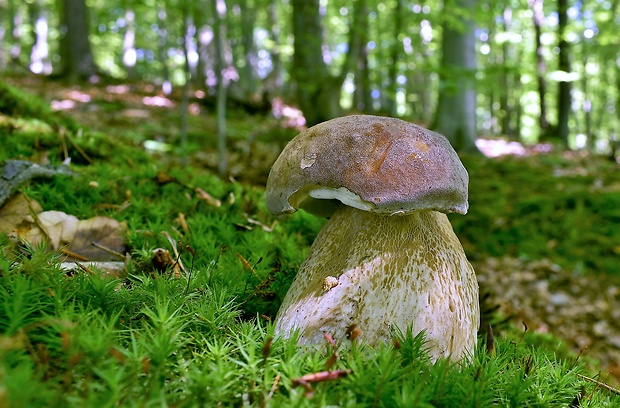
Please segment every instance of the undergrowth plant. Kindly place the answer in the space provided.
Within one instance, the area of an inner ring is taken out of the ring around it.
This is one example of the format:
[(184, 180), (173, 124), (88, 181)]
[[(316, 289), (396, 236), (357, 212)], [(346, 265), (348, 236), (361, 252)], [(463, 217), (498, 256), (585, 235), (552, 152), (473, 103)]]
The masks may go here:
[[(274, 338), (272, 318), (323, 221), (300, 212), (285, 220), (274, 219), (265, 210), (262, 187), (222, 180), (207, 170), (147, 154), (133, 138), (114, 137), (84, 129), (74, 141), (81, 149), (68, 145), (76, 177), (58, 176), (51, 180), (31, 182), (21, 191), (48, 210), (58, 210), (82, 218), (103, 215), (127, 222), (127, 251), (131, 256), (124, 275), (111, 276), (100, 271), (62, 270), (61, 255), (0, 234), (0, 406), (31, 407), (67, 406), (84, 407), (129, 406), (218, 406), (469, 407), (541, 407), (554, 406), (579, 407), (620, 406), (620, 398), (580, 376), (589, 375), (576, 358), (557, 354), (557, 339), (541, 347), (534, 335), (508, 330), (490, 347), (481, 339), (471, 363), (453, 364), (441, 359), (433, 364), (426, 355), (423, 334), (394, 333), (394, 343), (373, 349), (352, 339), (337, 343), (327, 337), (324, 344), (312, 348), (296, 346), (296, 339)], [(77, 126), (54, 117), (43, 105), (13, 104), (4, 100), (0, 105), (0, 159), (27, 159), (44, 152), (53, 165), (62, 162), (65, 154), (59, 132)], [(500, 225), (489, 221), (494, 217), (481, 207), (476, 217), (473, 201), (486, 196), (476, 192), (472, 201), (472, 218), (480, 223), (464, 235), (482, 252), (499, 252), (513, 243), (501, 234), (525, 227), (516, 219)], [(171, 248), (170, 236), (176, 243), (186, 270), (177, 277), (169, 271), (156, 271), (151, 261), (154, 248)], [(524, 216), (533, 216), (525, 199), (512, 205)], [(198, 198), (197, 187), (209, 193), (220, 205)], [(19, 98), (19, 93), (0, 89), (0, 98)], [(595, 205), (576, 195), (575, 207)], [(479, 225), (497, 225), (489, 234), (478, 231)], [(605, 206), (615, 203), (613, 196), (606, 196)], [(21, 111), (6, 107), (29, 105)]]
[[(19, 255), (4, 252), (0, 283), (2, 293), (0, 352), (0, 397), (7, 406), (145, 406), (153, 404), (171, 406), (372, 406), (401, 407), (576, 406), (582, 407), (615, 406), (620, 400), (578, 377), (585, 372), (575, 359), (558, 359), (551, 348), (533, 347), (516, 334), (496, 339), (491, 350), (482, 340), (471, 363), (455, 364), (443, 359), (432, 364), (426, 355), (423, 334), (395, 333), (394, 343), (373, 349), (353, 340), (338, 344), (328, 341), (314, 348), (296, 346), (296, 339), (274, 338), (272, 324), (260, 317), (242, 318), (242, 301), (220, 284), (196, 287), (186, 294), (184, 281), (167, 276), (131, 275), (123, 279), (81, 273), (69, 276), (57, 267), (57, 260), (39, 248), (30, 248)], [(38, 262), (38, 270), (22, 268), (28, 262)]]

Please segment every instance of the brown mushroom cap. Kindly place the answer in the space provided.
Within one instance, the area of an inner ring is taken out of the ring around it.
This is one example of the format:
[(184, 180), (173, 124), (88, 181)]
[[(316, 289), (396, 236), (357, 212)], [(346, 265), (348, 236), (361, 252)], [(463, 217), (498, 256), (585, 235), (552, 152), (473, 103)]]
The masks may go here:
[(299, 207), (318, 216), (330, 216), (341, 203), (364, 210), (388, 215), (409, 213), (413, 211), (428, 210), (466, 214), (468, 207), (468, 174), (450, 143), (444, 136), (399, 119), (367, 115), (352, 115), (323, 122), (302, 132), (289, 142), (271, 169), (266, 187), (266, 201), (268, 209), (274, 214), (295, 212)]

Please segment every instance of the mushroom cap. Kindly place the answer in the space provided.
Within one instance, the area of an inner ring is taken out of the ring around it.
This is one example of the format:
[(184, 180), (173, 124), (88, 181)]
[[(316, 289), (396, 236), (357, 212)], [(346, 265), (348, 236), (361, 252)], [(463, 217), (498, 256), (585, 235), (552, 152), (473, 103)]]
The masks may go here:
[(415, 211), (432, 210), (448, 213), (454, 212), (465, 214), (468, 208), (468, 174), (453, 148), (444, 136), (400, 119), (368, 115), (351, 115), (330, 120), (306, 129), (288, 143), (272, 167), (266, 186), (266, 205), (273, 214), (292, 213), (301, 208), (315, 215), (328, 217), (342, 204), (368, 211), (386, 215), (405, 214)]

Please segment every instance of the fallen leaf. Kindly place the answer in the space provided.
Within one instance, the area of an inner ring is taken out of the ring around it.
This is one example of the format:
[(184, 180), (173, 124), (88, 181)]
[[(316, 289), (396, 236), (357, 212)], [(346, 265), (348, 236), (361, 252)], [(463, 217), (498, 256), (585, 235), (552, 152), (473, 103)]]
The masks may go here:
[(126, 222), (120, 222), (112, 218), (100, 216), (97, 216), (86, 220), (82, 220), (78, 222), (74, 238), (67, 249), (87, 258), (92, 261), (100, 261), (117, 260), (114, 256), (92, 245), (93, 242), (97, 242), (102, 246), (119, 253), (124, 253), (126, 248), (125, 240)]
[(79, 220), (76, 216), (66, 214), (66, 213), (58, 211), (46, 211), (38, 214), (38, 218), (43, 228), (47, 235), (54, 250), (57, 250), (72, 243), (77, 231)]
[(32, 206), (32, 212), (39, 213), (43, 210), (39, 203), (33, 200), (30, 200), (30, 208), (28, 201), (24, 195), (20, 193), (13, 196), (0, 210), (0, 231), (3, 232), (9, 233), (13, 231), (19, 231), (24, 222), (28, 223), (28, 218), (31, 223), (30, 212)]

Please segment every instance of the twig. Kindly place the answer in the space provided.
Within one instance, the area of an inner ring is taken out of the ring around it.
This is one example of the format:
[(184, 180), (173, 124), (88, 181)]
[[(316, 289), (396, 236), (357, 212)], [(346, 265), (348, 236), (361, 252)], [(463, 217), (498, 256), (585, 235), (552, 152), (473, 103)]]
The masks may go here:
[[(38, 216), (37, 212), (35, 210), (32, 205), (32, 201), (26, 194), (22, 194), (24, 198), (25, 198), (27, 202), (30, 215), (32, 216), (35, 222), (35, 223), (39, 228), (43, 234), (45, 239), (47, 239), (47, 241), (51, 243), (51, 240), (50, 235), (46, 228)], [(86, 260), (88, 259), (84, 259), (82, 260)]]
[(92, 243), (91, 241), (91, 245), (105, 252), (114, 256), (115, 256), (121, 260), (125, 260), (126, 256), (105, 246), (100, 244), (97, 242), (93, 241)]
[(91, 275), (95, 275), (95, 273), (89, 268), (85, 265), (82, 264), (78, 262), (76, 262), (76, 265), (81, 269)]
[(487, 354), (495, 355), (496, 350), (495, 345), (494, 335), (493, 332), (492, 327), (489, 323), (487, 326), (487, 343), (486, 348)]
[(90, 261), (89, 259), (81, 255), (69, 250), (65, 248), (58, 250), (65, 255), (66, 255), (74, 259), (79, 261), (86, 262)]
[(269, 400), (270, 399), (272, 398), (274, 393), (277, 388), (280, 378), (280, 373), (277, 373), (272, 386), (268, 395)]
[(576, 375), (581, 378), (588, 381), (595, 383), (596, 385), (601, 387), (612, 393), (620, 396), (620, 390), (619, 390), (604, 383), (594, 379), (578, 373)]
[(346, 370), (339, 370), (318, 372), (318, 373), (307, 374), (297, 379), (293, 379), (292, 384), (294, 387), (300, 385), (305, 389), (306, 395), (307, 398), (311, 398), (313, 394), (313, 390), (310, 384), (312, 383), (329, 381), (338, 379), (343, 378), (347, 376), (353, 372), (350, 368)]
[(185, 296), (189, 293), (190, 285), (191, 280), (194, 267), (195, 254), (195, 250), (189, 245), (184, 246), (190, 253), (192, 257), (191, 264), (188, 276), (186, 289), (184, 295)]
[(0, 206), (4, 205), (19, 188), (23, 184), (28, 181), (35, 178), (51, 178), (57, 174), (68, 175), (74, 175), (67, 166), (43, 166), (23, 160), (5, 160), (0, 168)]
[[(72, 145), (80, 154), (89, 164), (93, 164), (94, 162), (79, 145), (78, 146), (70, 135), (70, 133), (65, 131), (66, 132), (63, 132), (66, 137)], [(78, 130), (79, 136), (81, 136), (82, 132), (82, 128)]]
[(58, 134), (62, 147), (64, 159), (66, 160), (69, 156), (67, 145), (65, 139), (65, 131), (63, 127), (58, 133)]
[(176, 259), (175, 266), (173, 266), (173, 271), (175, 278), (179, 278), (181, 276), (180, 275), (176, 266), (185, 273), (187, 273), (187, 272), (181, 260), (179, 251), (178, 251), (176, 242), (170, 235), (167, 231), (162, 231), (162, 235), (163, 235), (167, 238), (173, 249), (174, 254)]

